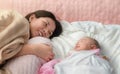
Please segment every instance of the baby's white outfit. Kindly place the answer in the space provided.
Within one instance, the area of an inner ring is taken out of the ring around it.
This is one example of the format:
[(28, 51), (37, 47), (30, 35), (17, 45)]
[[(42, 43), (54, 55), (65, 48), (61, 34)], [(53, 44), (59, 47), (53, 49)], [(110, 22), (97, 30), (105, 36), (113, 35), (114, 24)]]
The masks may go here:
[(112, 69), (109, 63), (107, 62), (109, 61), (107, 61), (98, 55), (98, 51), (97, 49), (95, 50), (86, 50), (76, 51), (72, 51), (72, 53), (66, 58), (59, 63), (56, 64), (54, 68), (56, 73), (57, 74), (112, 74)]

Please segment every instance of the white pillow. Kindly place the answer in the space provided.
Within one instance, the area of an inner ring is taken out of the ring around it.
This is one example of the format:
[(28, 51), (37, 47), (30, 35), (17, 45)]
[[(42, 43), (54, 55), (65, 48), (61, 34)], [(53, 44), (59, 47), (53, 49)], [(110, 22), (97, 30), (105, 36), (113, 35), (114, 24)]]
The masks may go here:
[(61, 21), (61, 22), (63, 29), (63, 33), (58, 37), (56, 37), (52, 39), (52, 43), (54, 48), (53, 47), (55, 54), (55, 58), (64, 58), (70, 49), (72, 49), (75, 45), (78, 40), (79, 39), (84, 36), (89, 36), (96, 39), (99, 42), (102, 49), (101, 53), (109, 58), (111, 60), (109, 60), (114, 70), (114, 73), (112, 74), (118, 74), (120, 73), (119, 69), (120, 71), (120, 26), (118, 25), (111, 24), (107, 25), (100, 23), (91, 21), (78, 21), (70, 23), (66, 21)]

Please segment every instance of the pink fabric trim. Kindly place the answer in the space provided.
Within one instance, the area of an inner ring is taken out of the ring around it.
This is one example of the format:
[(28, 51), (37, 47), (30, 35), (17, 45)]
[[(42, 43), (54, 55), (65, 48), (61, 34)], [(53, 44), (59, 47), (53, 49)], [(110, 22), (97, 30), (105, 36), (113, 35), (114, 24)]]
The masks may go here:
[(59, 59), (55, 59), (53, 60), (49, 61), (51, 62), (46, 63), (41, 67), (40, 68), (38, 72), (38, 74), (55, 74), (54, 67), (54, 65), (60, 61)]

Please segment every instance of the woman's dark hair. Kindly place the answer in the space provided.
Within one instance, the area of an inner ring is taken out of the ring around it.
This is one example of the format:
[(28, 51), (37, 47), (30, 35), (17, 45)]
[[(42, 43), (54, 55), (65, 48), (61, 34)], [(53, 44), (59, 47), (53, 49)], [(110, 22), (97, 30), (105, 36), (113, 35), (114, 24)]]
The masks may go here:
[(24, 17), (29, 21), (30, 16), (34, 14), (36, 18), (44, 17), (48, 17), (55, 21), (55, 26), (56, 26), (55, 30), (52, 35), (51, 37), (50, 35), (50, 39), (54, 37), (59, 36), (62, 32), (62, 27), (60, 23), (53, 14), (54, 13), (44, 10), (37, 10), (37, 11), (30, 13)]

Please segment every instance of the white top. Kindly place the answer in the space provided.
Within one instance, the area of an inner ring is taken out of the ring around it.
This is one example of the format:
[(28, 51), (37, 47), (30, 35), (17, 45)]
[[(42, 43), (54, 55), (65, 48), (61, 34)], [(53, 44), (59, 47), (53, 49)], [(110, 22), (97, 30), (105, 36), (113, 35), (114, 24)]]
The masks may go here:
[(31, 38), (28, 42), (28, 44), (34, 44), (41, 43), (46, 44), (52, 46), (52, 44), (50, 40), (50, 39), (43, 37), (42, 37), (38, 36), (40, 37), (35, 37)]

